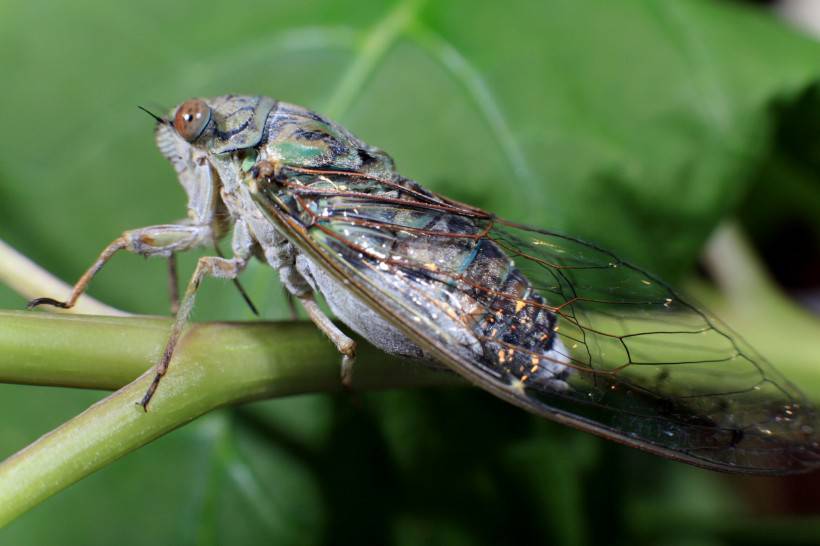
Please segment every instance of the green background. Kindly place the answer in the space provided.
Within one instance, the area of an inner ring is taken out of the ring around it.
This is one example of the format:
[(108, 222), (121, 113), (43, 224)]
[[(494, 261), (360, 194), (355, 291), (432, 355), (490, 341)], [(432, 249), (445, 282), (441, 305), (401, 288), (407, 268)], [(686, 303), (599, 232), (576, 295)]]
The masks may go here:
[[(706, 239), (721, 220), (738, 214), (767, 249), (785, 219), (806, 226), (793, 246), (812, 253), (820, 228), (820, 192), (817, 187), (819, 110), (813, 85), (820, 75), (820, 46), (758, 9), (732, 2), (685, 0), (602, 0), (390, 2), (365, 1), (118, 3), (95, 0), (61, 4), (40, 1), (0, 3), (0, 120), (0, 237), (60, 277), (73, 282), (103, 247), (123, 230), (184, 217), (184, 194), (152, 142), (152, 122), (136, 105), (163, 112), (189, 97), (233, 93), (265, 94), (322, 111), (394, 156), (401, 172), (432, 189), (516, 220), (590, 239), (677, 283), (690, 275)], [(804, 515), (820, 508), (816, 493), (798, 502), (798, 491), (820, 490), (819, 480), (729, 478), (651, 457), (540, 421), (476, 391), (391, 392), (350, 397), (308, 396), (262, 403), (212, 414), (139, 450), (46, 502), (0, 532), (0, 544), (316, 544), (320, 543), (491, 544), (544, 541), (554, 544), (650, 543), (658, 544), (807, 543), (820, 536), (820, 520)], [(28, 387), (0, 386), (0, 457), (9, 455), (98, 399), (99, 393)], [(112, 305), (136, 313), (167, 314), (165, 263), (119, 255), (94, 282), (90, 294)], [(205, 282), (195, 314), (197, 320), (252, 319), (229, 283)], [(257, 263), (242, 278), (267, 319), (288, 318), (274, 273)], [(0, 286), (0, 306), (21, 309), (25, 299)], [(194, 255), (181, 258), (183, 278), (193, 267)]]

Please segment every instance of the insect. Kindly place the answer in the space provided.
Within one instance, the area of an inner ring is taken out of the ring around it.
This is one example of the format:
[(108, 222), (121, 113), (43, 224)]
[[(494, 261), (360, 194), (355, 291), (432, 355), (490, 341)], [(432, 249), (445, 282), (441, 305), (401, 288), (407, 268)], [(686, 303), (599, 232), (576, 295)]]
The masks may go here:
[(816, 412), (797, 389), (719, 321), (687, 302), (661, 281), (598, 247), (567, 236), (522, 226), (437, 194), (398, 174), (390, 155), (361, 141), (341, 126), (305, 108), (261, 96), (229, 95), (185, 101), (166, 117), (156, 116), (156, 141), (188, 195), (188, 218), (183, 222), (129, 230), (112, 242), (79, 280), (66, 302), (43, 297), (29, 303), (71, 307), (96, 273), (119, 250), (164, 258), (198, 246), (213, 245), (232, 230), (232, 257), (201, 257), (182, 299), (152, 385), (140, 403), (146, 408), (167, 370), (204, 276), (236, 279), (253, 257), (277, 269), (282, 283), (342, 354), (341, 380), (349, 385), (355, 359), (355, 344), (318, 307), (314, 295), (321, 294), (339, 320), (387, 353), (439, 362), (493, 394), (533, 413), (669, 458), (716, 470), (765, 474), (807, 471), (820, 465)]

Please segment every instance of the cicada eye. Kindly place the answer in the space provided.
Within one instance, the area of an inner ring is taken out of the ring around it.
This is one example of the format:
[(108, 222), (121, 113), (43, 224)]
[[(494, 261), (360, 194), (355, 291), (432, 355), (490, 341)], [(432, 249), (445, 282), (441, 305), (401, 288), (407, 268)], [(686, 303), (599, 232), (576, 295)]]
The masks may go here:
[(204, 100), (198, 99), (190, 99), (179, 106), (174, 117), (173, 125), (178, 134), (183, 137), (186, 141), (191, 142), (195, 140), (201, 135), (211, 118), (211, 110)]

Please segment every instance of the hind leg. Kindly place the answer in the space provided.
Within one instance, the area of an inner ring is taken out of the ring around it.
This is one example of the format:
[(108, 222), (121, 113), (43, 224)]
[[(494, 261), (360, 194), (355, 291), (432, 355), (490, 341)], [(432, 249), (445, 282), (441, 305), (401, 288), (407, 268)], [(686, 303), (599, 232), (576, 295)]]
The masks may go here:
[(307, 313), (316, 326), (328, 337), (342, 355), (341, 370), (341, 379), (342, 385), (346, 388), (352, 388), (352, 379), (353, 367), (356, 357), (356, 342), (344, 334), (324, 313), (317, 304), (315, 300), (314, 294), (311, 292), (306, 295), (298, 296), (300, 302)]

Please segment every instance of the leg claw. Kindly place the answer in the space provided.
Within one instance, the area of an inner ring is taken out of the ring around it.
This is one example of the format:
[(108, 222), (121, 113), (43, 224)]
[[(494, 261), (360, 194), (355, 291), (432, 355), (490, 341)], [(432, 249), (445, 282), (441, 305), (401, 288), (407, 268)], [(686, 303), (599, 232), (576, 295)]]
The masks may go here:
[(49, 305), (60, 308), (65, 309), (71, 308), (70, 307), (67, 302), (60, 301), (50, 298), (46, 297), (42, 297), (31, 300), (27, 303), (26, 309), (29, 310), (41, 305)]
[(341, 366), (341, 382), (344, 389), (348, 390), (352, 390), (353, 368), (355, 361), (355, 354), (351, 355), (343, 355)]

